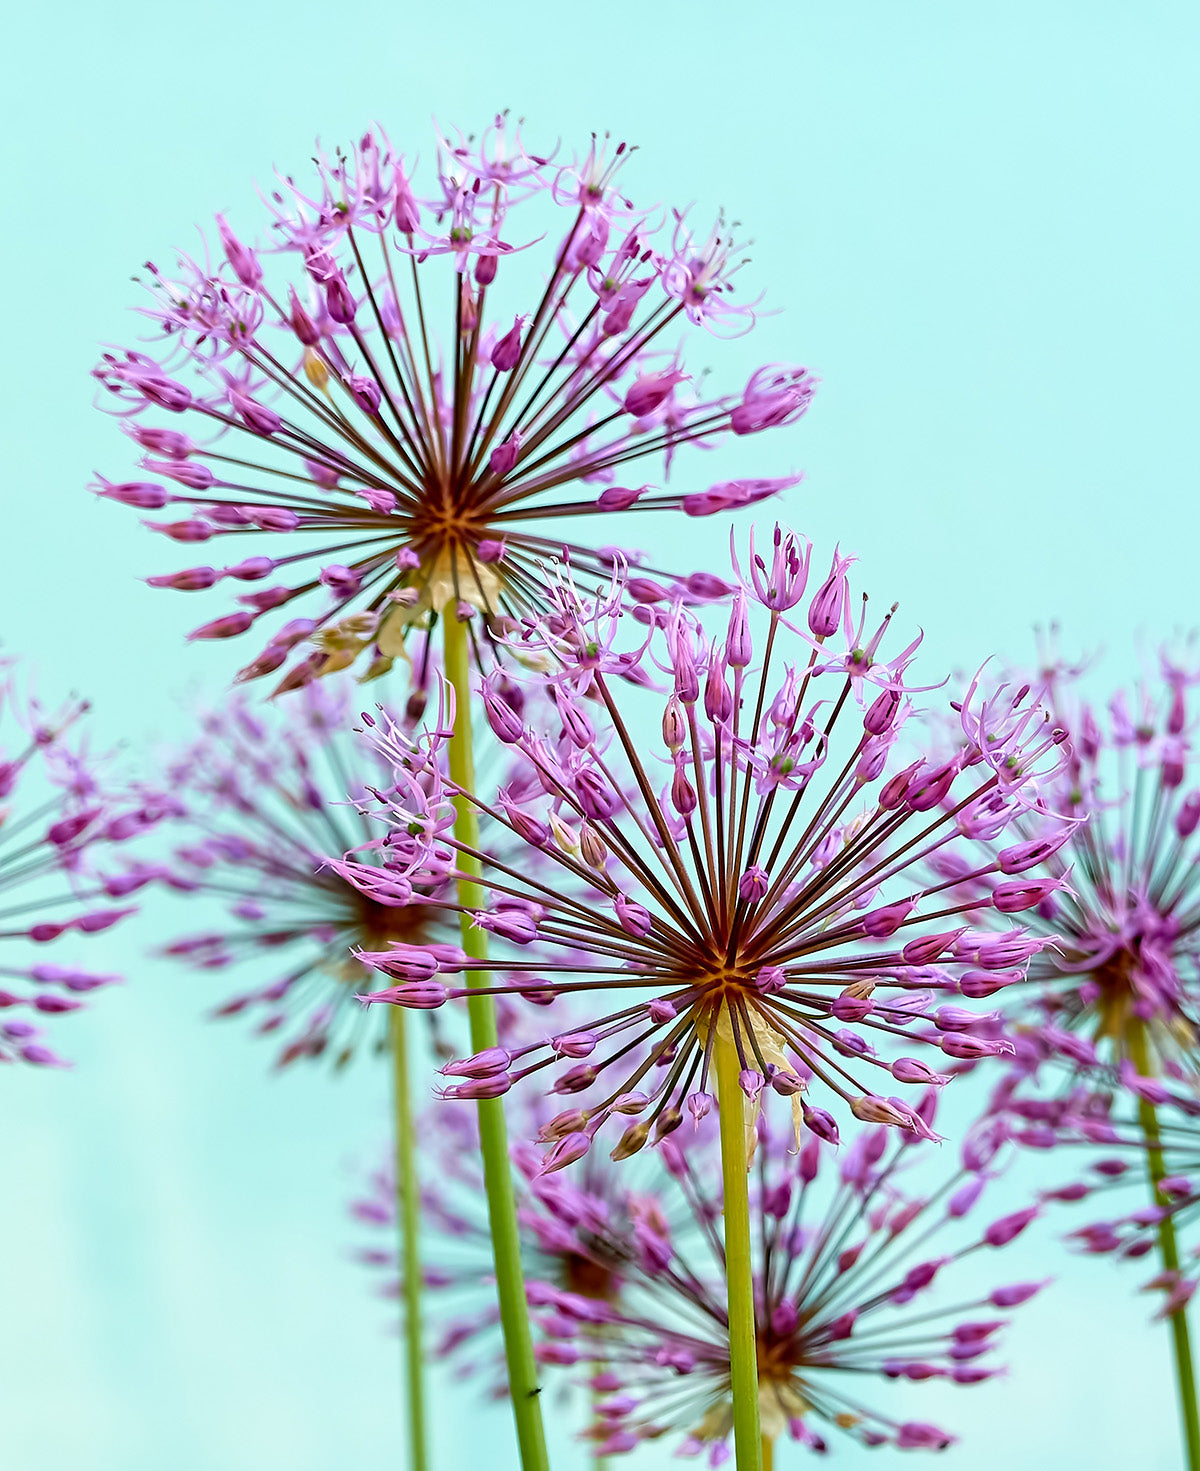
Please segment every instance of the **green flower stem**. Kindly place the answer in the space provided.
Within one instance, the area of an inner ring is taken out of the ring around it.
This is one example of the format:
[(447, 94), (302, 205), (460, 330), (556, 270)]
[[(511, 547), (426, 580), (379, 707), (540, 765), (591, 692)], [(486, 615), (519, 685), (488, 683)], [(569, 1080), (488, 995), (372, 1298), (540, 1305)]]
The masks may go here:
[(734, 1443), (736, 1471), (764, 1471), (763, 1449), (760, 1431), (757, 1352), (749, 1209), (747, 1155), (744, 1102), (739, 1082), (740, 1063), (735, 1043), (722, 1037), (719, 1029), (713, 1043), (717, 1079), (724, 1197), (725, 1245)]
[[(500, 1099), (480, 1099), (477, 1104), (480, 1144), (510, 1393), (523, 1471), (547, 1471), (548, 1462), (521, 1260), (515, 1198), (509, 1159), (506, 1123)], [(455, 694), (455, 719), (449, 743), (449, 775), (456, 786), (468, 792), (475, 788), (467, 627), (448, 608), (443, 616), (445, 674)], [(494, 1000), (489, 994), (468, 997), (471, 1044), (476, 1053), (498, 1045)], [(483, 891), (477, 880), (481, 870), (477, 860), (460, 853), (459, 901), (467, 912), (483, 906)], [(479, 851), (478, 812), (461, 796), (456, 799), (455, 835), (465, 846)], [(468, 913), (462, 916), (462, 943), (468, 956), (485, 962), (487, 955), (486, 932), (473, 926)], [(488, 973), (482, 969), (468, 974), (467, 985), (474, 989), (488, 985)]]
[[(1200, 1413), (1198, 1409), (1195, 1373), (1186, 1310), (1180, 1307), (1170, 1318), (1178, 1397), (1182, 1421), (1188, 1471), (1200, 1471)], [(1161, 1148), (1156, 1109), (1149, 1100), (1138, 1098), (1139, 1121), (1149, 1146), (1147, 1151), (1148, 1173), (1155, 1204), (1164, 1205), (1168, 1203), (1158, 1186), (1167, 1173)], [(1127, 1028), (1130, 1058), (1137, 1072), (1143, 1076), (1151, 1076), (1151, 1065), (1144, 1023), (1134, 1022)], [(1179, 1272), (1179, 1253), (1173, 1219), (1169, 1216), (1160, 1221), (1157, 1230), (1161, 1257), (1165, 1271)]]
[(389, 1008), (394, 1088), (394, 1132), (401, 1280), (403, 1298), (410, 1471), (427, 1471), (427, 1452), (421, 1302), (423, 1281), (419, 1244), (420, 1214), (421, 1209), (406, 1032), (407, 1014), (402, 1007)]
[[(600, 1423), (600, 1417), (598, 1413), (598, 1406), (606, 1397), (603, 1391), (592, 1388), (591, 1393), (591, 1400), (593, 1415), (592, 1429)], [(601, 1454), (598, 1445), (591, 1462), (591, 1471), (609, 1471), (610, 1465), (609, 1458)], [(603, 1366), (599, 1361), (592, 1365), (592, 1372), (593, 1378), (600, 1373)]]

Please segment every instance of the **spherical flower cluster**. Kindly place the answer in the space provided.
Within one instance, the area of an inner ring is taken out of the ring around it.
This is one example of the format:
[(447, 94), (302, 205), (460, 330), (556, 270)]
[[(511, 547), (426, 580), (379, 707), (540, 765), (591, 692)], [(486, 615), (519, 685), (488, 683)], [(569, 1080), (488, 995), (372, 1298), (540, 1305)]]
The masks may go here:
[[(562, 1301), (571, 1309), (571, 1338), (576, 1337), (582, 1303), (612, 1306), (620, 1301), (623, 1280), (631, 1270), (652, 1273), (670, 1252), (670, 1230), (659, 1194), (669, 1181), (664, 1161), (675, 1162), (669, 1141), (661, 1154), (651, 1153), (645, 1175), (636, 1183), (601, 1156), (591, 1156), (576, 1172), (540, 1176), (537, 1151), (525, 1142), (513, 1146), (526, 1290), (530, 1305), (547, 1314), (536, 1350), (541, 1365), (573, 1364), (578, 1356), (552, 1315)], [(422, 1276), (441, 1328), (433, 1353), (450, 1359), (458, 1376), (476, 1375), (497, 1398), (506, 1392), (482, 1170), (479, 1159), (475, 1109), (451, 1102), (429, 1110), (419, 1123), (423, 1157), (430, 1163), (420, 1197), (430, 1243)], [(395, 1229), (397, 1188), (391, 1164), (370, 1172), (366, 1191), (351, 1203), (352, 1216), (366, 1227)], [(380, 1291), (390, 1300), (399, 1296), (394, 1245), (366, 1246), (357, 1251), (358, 1260), (386, 1276)], [(545, 1116), (536, 1106), (520, 1110), (517, 1132), (530, 1138)]]
[[(1121, 1082), (1131, 1086), (1181, 1068), (1190, 1073), (1200, 1026), (1200, 840), (1200, 789), (1193, 780), (1188, 690), (1198, 676), (1162, 654), (1157, 675), (1131, 693), (1117, 691), (1102, 714), (1077, 694), (1078, 673), (1055, 662), (1046, 669), (1040, 685), (1058, 724), (1070, 733), (1070, 757), (1058, 775), (1051, 805), (1079, 820), (1044, 829), (1032, 814), (1021, 814), (1016, 824), (1036, 858), (1027, 876), (1049, 890), (1024, 919), (1030, 931), (1049, 941), (1030, 962), (1030, 988), (1017, 994), (1026, 1002), (1014, 1015), (1028, 1027), (1029, 1061), (1055, 1057), (1076, 1071), (1100, 1064), (1118, 1069)], [(939, 863), (942, 876), (964, 875), (959, 893), (980, 895), (982, 916), (994, 915), (993, 889), (1004, 876), (968, 872), (974, 857), (949, 853)]]
[(181, 937), (167, 945), (167, 953), (203, 971), (238, 969), (249, 973), (251, 985), (218, 1006), (217, 1016), (255, 1016), (258, 1033), (283, 1036), (278, 1063), (327, 1056), (344, 1065), (361, 1046), (383, 1050), (387, 1032), (352, 999), (366, 973), (352, 951), (389, 944), (427, 944), (449, 933), (441, 913), (425, 906), (392, 866), (389, 845), (366, 850), (378, 892), (400, 892), (412, 901), (402, 906), (377, 902), (346, 881), (324, 856), (367, 844), (379, 834), (359, 810), (373, 780), (390, 785), (389, 772), (352, 734), (349, 689), (338, 681), (309, 687), (284, 707), (253, 708), (239, 697), (204, 717), (202, 737), (170, 762), (166, 774), (176, 805), (168, 831), (174, 842), (170, 860), (158, 873), (176, 891), (213, 897), (229, 907), (227, 924)]
[[(766, 1443), (785, 1437), (819, 1453), (839, 1431), (865, 1445), (940, 1450), (954, 1442), (953, 1434), (919, 1419), (897, 1419), (870, 1402), (872, 1380), (979, 1384), (1002, 1372), (991, 1356), (1007, 1319), (996, 1315), (1030, 1299), (1041, 1283), (981, 1286), (969, 1267), (974, 1253), (1013, 1242), (1040, 1213), (1035, 1205), (1010, 1212), (980, 1228), (969, 1221), (989, 1180), (1003, 1168), (992, 1131), (987, 1125), (968, 1134), (958, 1169), (942, 1167), (929, 1194), (915, 1193), (912, 1178), (915, 1152), (904, 1136), (880, 1127), (865, 1130), (835, 1158), (831, 1147), (811, 1136), (797, 1155), (790, 1136), (761, 1129), (752, 1177), (757, 1220), (753, 1236), (760, 1421)], [(688, 1234), (659, 1237), (655, 1259), (627, 1272), (619, 1302), (599, 1305), (562, 1297), (551, 1306), (561, 1361), (593, 1365), (592, 1388), (601, 1395), (590, 1434), (598, 1457), (624, 1453), (661, 1436), (680, 1436), (679, 1454), (704, 1455), (714, 1468), (730, 1460), (730, 1351), (723, 1282), (723, 1243), (712, 1225), (719, 1199), (709, 1158), (675, 1150), (670, 1157), (675, 1187), (658, 1213), (665, 1223), (676, 1200), (694, 1214)], [(931, 1095), (921, 1105), (932, 1115)]]
[[(1097, 1086), (1093, 1075), (1053, 1099), (1028, 1095), (1010, 1081), (993, 1101), (997, 1121), (1004, 1119), (1012, 1141), (1031, 1150), (1061, 1152), (1064, 1159), (1081, 1156), (1079, 1176), (1044, 1192), (1044, 1199), (1087, 1209), (1103, 1202), (1107, 1214), (1067, 1233), (1067, 1243), (1083, 1254), (1138, 1262), (1160, 1247), (1160, 1232), (1167, 1222), (1180, 1243), (1178, 1263), (1155, 1272), (1143, 1287), (1162, 1294), (1158, 1316), (1167, 1317), (1186, 1307), (1196, 1289), (1200, 1242), (1193, 1237), (1200, 1214), (1200, 1104), (1192, 1093), (1162, 1080), (1139, 1081), (1133, 1091)], [(1155, 1107), (1149, 1118), (1132, 1105), (1139, 1099)]]
[[(973, 928), (928, 872), (929, 859), (951, 842), (996, 837), (1017, 815), (1038, 804), (1036, 771), (1057, 761), (1061, 735), (1020, 689), (982, 697), (976, 681), (956, 705), (961, 742), (949, 759), (897, 759), (910, 704), (906, 673), (916, 642), (886, 661), (880, 652), (892, 614), (871, 630), (850, 602), (846, 558), (835, 554), (828, 576), (806, 594), (811, 546), (779, 529), (768, 562), (755, 552), (719, 637), (680, 603), (623, 614), (627, 590), (618, 578), (592, 598), (565, 577), (553, 592), (554, 613), (524, 627), (517, 646), (552, 670), (543, 680), (555, 721), (539, 727), (523, 718), (492, 679), (481, 688), (489, 726), (534, 775), (539, 801), (465, 794), (510, 850), (482, 843), (484, 905), (467, 911), (496, 945), (510, 978), (492, 992), (598, 998), (596, 1019), (526, 1046), (492, 1050), (454, 1065), (454, 1096), (497, 1096), (533, 1077), (577, 1103), (543, 1129), (551, 1170), (582, 1156), (605, 1120), (625, 1121), (614, 1153), (625, 1157), (709, 1111), (712, 1051), (718, 1034), (737, 1048), (749, 1118), (771, 1092), (789, 1097), (797, 1127), (836, 1140), (836, 1111), (928, 1136), (921, 1113), (891, 1093), (892, 1085), (938, 1086), (947, 1077), (913, 1050), (955, 1061), (1006, 1052), (1010, 1046), (975, 1035), (978, 1015), (960, 1002), (983, 999), (1018, 980), (1044, 940), (1028, 937), (1014, 920), (1055, 887), (1026, 880), (1024, 848), (980, 855), (979, 874), (1005, 873), (991, 900), (1008, 927), (1000, 935)], [(429, 834), (413, 854), (410, 877), (429, 884), (455, 877), (464, 848), (451, 829), (453, 788), (440, 777), (440, 731), (415, 744), (384, 721), (377, 744), (395, 760), (396, 794), (383, 808), (396, 832)], [(466, 992), (453, 979), (475, 967), (461, 952), (384, 948), (361, 958), (395, 982), (365, 1000), (429, 1008)], [(522, 847), (548, 870), (532, 878), (516, 853)], [(646, 705), (653, 707), (659, 752), (650, 756)]]
[(0, 1061), (61, 1066), (61, 1060), (42, 1040), (42, 1019), (82, 1008), (81, 997), (118, 979), (113, 975), (34, 957), (42, 947), (58, 939), (97, 936), (134, 911), (122, 901), (146, 884), (148, 875), (136, 868), (106, 874), (97, 864), (97, 855), (141, 832), (144, 818), (110, 790), (76, 733), (87, 704), (75, 701), (48, 715), (35, 699), (22, 696), (11, 667), (0, 667)]
[[(247, 586), (235, 608), (195, 629), (193, 639), (238, 636), (285, 607), (300, 614), (278, 624), (240, 679), (271, 675), (309, 641), (280, 682), (284, 690), (346, 666), (367, 650), (375, 674), (399, 658), (423, 660), (423, 636), (439, 614), (486, 615), (471, 628), (477, 655), (539, 595), (543, 559), (566, 553), (580, 570), (610, 565), (604, 537), (567, 542), (557, 524), (616, 511), (670, 509), (693, 515), (724, 513), (797, 483), (799, 476), (733, 480), (691, 493), (664, 492), (625, 473), (645, 461), (665, 477), (680, 446), (754, 434), (798, 420), (809, 404), (815, 381), (804, 368), (770, 364), (755, 371), (742, 391), (712, 394), (686, 366), (673, 334), (693, 326), (722, 334), (751, 327), (754, 307), (731, 299), (735, 246), (722, 226), (701, 242), (678, 215), (667, 235), (616, 188), (628, 151), (594, 142), (584, 160), (563, 164), (531, 154), (502, 118), (476, 142), (440, 140), (432, 177), (422, 187), (381, 131), (368, 132), (350, 154), (318, 159), (314, 192), (287, 178), (268, 199), (275, 238), (259, 251), (217, 216), (218, 251), (180, 259), (170, 275), (149, 267), (158, 342), (106, 354), (95, 373), (139, 450), (143, 479), (99, 480), (99, 495), (165, 518), (145, 524), (179, 544), (238, 543), (226, 560), (149, 578), (153, 586), (202, 591), (222, 581)], [(699, 600), (725, 589), (702, 572), (670, 585)]]

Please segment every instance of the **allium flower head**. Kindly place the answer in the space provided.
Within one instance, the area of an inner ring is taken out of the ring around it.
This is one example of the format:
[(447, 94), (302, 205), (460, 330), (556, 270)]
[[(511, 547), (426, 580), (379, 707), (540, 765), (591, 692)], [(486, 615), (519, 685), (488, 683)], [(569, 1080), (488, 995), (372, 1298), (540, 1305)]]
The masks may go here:
[[(528, 1302), (544, 1314), (536, 1353), (542, 1365), (572, 1365), (579, 1361), (578, 1326), (620, 1302), (623, 1282), (629, 1273), (650, 1272), (670, 1255), (672, 1230), (659, 1198), (670, 1182), (663, 1155), (648, 1155), (648, 1168), (637, 1182), (601, 1156), (591, 1156), (576, 1174), (540, 1175), (537, 1151), (527, 1143), (512, 1147)], [(423, 1156), (428, 1165), (421, 1203), (429, 1241), (423, 1278), (443, 1328), (433, 1352), (451, 1360), (459, 1377), (477, 1373), (497, 1398), (507, 1394), (482, 1170), (479, 1160), (475, 1109), (462, 1104), (440, 1104), (426, 1113), (419, 1126)], [(394, 1176), (390, 1164), (369, 1174), (366, 1191), (352, 1202), (351, 1215), (364, 1226), (394, 1228), (396, 1205)], [(394, 1248), (363, 1246), (356, 1254), (365, 1265), (388, 1274), (380, 1290), (390, 1299), (399, 1296)], [(517, 1131), (531, 1136), (545, 1116), (545, 1109), (517, 1113)], [(560, 1311), (572, 1321), (569, 1331), (557, 1320)]]
[[(665, 232), (617, 189), (626, 150), (595, 142), (584, 159), (564, 164), (531, 154), (502, 117), (476, 141), (440, 139), (430, 176), (422, 183), (380, 130), (367, 133), (350, 153), (319, 158), (312, 190), (288, 177), (267, 197), (274, 237), (258, 250), (217, 216), (217, 241), (167, 274), (148, 266), (158, 342), (106, 354), (95, 372), (140, 450), (143, 479), (97, 482), (100, 495), (166, 518), (145, 523), (179, 544), (238, 542), (219, 562), (150, 578), (155, 586), (201, 591), (221, 581), (250, 585), (231, 610), (195, 629), (192, 638), (233, 637), (288, 606), (300, 614), (274, 627), (261, 653), (240, 672), (243, 680), (277, 672), (307, 639), (317, 646), (284, 674), (281, 690), (351, 664), (367, 648), (379, 673), (441, 614), (485, 614), (471, 630), (477, 652), (540, 595), (540, 560), (565, 552), (580, 570), (608, 566), (604, 534), (566, 541), (561, 523), (620, 510), (673, 509), (697, 516), (728, 511), (795, 483), (799, 477), (734, 480), (684, 495), (637, 482), (641, 474), (664, 478), (679, 447), (754, 433), (795, 421), (807, 408), (815, 382), (805, 369), (775, 364), (755, 371), (743, 391), (714, 393), (684, 364), (676, 332), (695, 327), (722, 335), (751, 327), (754, 309), (730, 297), (737, 253), (723, 225), (701, 242), (678, 214)], [(713, 580), (702, 576), (672, 586), (707, 597)]]
[[(845, 1434), (865, 1445), (940, 1450), (954, 1442), (953, 1434), (919, 1419), (897, 1419), (880, 1406), (871, 1381), (906, 1381), (905, 1402), (920, 1397), (916, 1385), (934, 1378), (970, 1386), (1002, 1373), (993, 1357), (1007, 1311), (1035, 1295), (1038, 1283), (983, 1284), (970, 1265), (973, 1255), (1014, 1241), (1039, 1213), (1030, 1206), (980, 1224), (979, 1197), (1001, 1166), (987, 1127), (968, 1136), (959, 1168), (939, 1154), (940, 1171), (919, 1167), (926, 1148), (882, 1128), (868, 1129), (839, 1154), (812, 1137), (796, 1155), (790, 1136), (763, 1131), (752, 1174), (756, 1228), (753, 1237), (760, 1413), (764, 1440), (787, 1436), (813, 1451), (827, 1450), (827, 1438)], [(680, 1436), (679, 1454), (705, 1455), (711, 1467), (730, 1460), (730, 1359), (719, 1226), (719, 1176), (712, 1156), (674, 1150), (670, 1157), (676, 1188), (663, 1194), (662, 1219), (685, 1202), (693, 1229), (664, 1238), (655, 1259), (627, 1273), (620, 1301), (587, 1316), (559, 1303), (550, 1309), (565, 1347), (598, 1370), (590, 1380), (599, 1397), (591, 1434), (598, 1456), (616, 1455), (663, 1436)]]
[(340, 682), (311, 686), (282, 708), (254, 711), (239, 697), (205, 718), (202, 737), (170, 763), (167, 776), (178, 805), (170, 831), (176, 845), (162, 876), (178, 891), (213, 896), (229, 906), (228, 924), (182, 937), (167, 946), (167, 953), (203, 970), (238, 969), (249, 973), (250, 985), (218, 1007), (217, 1016), (254, 1016), (261, 1034), (284, 1034), (279, 1063), (325, 1055), (345, 1064), (358, 1046), (385, 1047), (387, 1030), (373, 1026), (353, 998), (367, 974), (352, 952), (357, 947), (433, 944), (458, 937), (393, 863), (394, 842), (356, 855), (357, 866), (370, 869), (374, 891), (407, 901), (384, 904), (345, 879), (324, 854), (354, 849), (379, 835), (358, 810), (371, 782), (390, 785), (389, 771), (350, 732), (349, 692)]
[[(946, 1081), (939, 1066), (1007, 1049), (972, 1032), (979, 1017), (965, 1006), (1019, 979), (1039, 944), (1017, 926), (998, 936), (966, 927), (959, 906), (924, 878), (930, 856), (963, 834), (996, 833), (1037, 798), (1034, 771), (1057, 758), (1059, 736), (1021, 690), (983, 698), (975, 684), (957, 706), (962, 740), (949, 760), (897, 757), (909, 703), (906, 673), (917, 643), (885, 657), (890, 612), (874, 627), (851, 603), (842, 555), (814, 591), (806, 589), (812, 548), (778, 529), (768, 558), (751, 551), (749, 576), (715, 638), (682, 604), (625, 615), (620, 579), (591, 598), (564, 577), (550, 618), (525, 627), (519, 642), (525, 653), (552, 655), (547, 685), (556, 722), (540, 730), (514, 712), (494, 680), (482, 686), (489, 725), (535, 773), (539, 800), (490, 802), (468, 794), (483, 815), (483, 906), (472, 912), (510, 977), (496, 993), (595, 997), (595, 1020), (476, 1067), (495, 1093), (531, 1078), (578, 1102), (546, 1128), (548, 1169), (579, 1159), (605, 1119), (624, 1120), (616, 1155), (629, 1155), (710, 1109), (710, 1062), (718, 1033), (737, 1046), (743, 1091), (753, 1110), (771, 1090), (791, 1099), (796, 1124), (833, 1140), (839, 1114), (929, 1134), (919, 1110), (892, 1095), (895, 1083), (923, 1088)], [(362, 958), (398, 983), (365, 999), (412, 1006), (460, 994), (453, 979), (471, 963), (428, 959), (417, 978), (410, 958), (383, 950)], [(426, 750), (385, 731), (399, 774), (429, 766), (422, 799), (448, 813), (452, 790), (436, 776), (438, 736)], [(413, 861), (412, 878), (452, 875), (460, 845), (444, 823)], [(995, 904), (1010, 916), (1025, 904), (1019, 884), (996, 889)], [(512, 853), (513, 840), (548, 865), (535, 879)], [(406, 831), (413, 817), (402, 799), (392, 802), (391, 823)], [(980, 871), (997, 871), (998, 860), (983, 852)], [(637, 633), (636, 648), (621, 647), (622, 630)]]
[[(1084, 1070), (1098, 1062), (1118, 1068), (1126, 1084), (1176, 1063), (1189, 1068), (1200, 1029), (1200, 839), (1200, 795), (1190, 752), (1194, 721), (1188, 711), (1188, 691), (1198, 677), (1163, 654), (1157, 672), (1131, 692), (1117, 691), (1102, 712), (1078, 696), (1077, 672), (1054, 663), (1045, 670), (1042, 688), (1059, 724), (1070, 733), (1070, 757), (1058, 775), (1052, 806), (1080, 820), (1048, 829), (1032, 814), (1020, 814), (1014, 827), (1020, 841), (998, 855), (1000, 874), (969, 875), (959, 892), (981, 894), (984, 916), (995, 917), (994, 892), (1011, 873), (1043, 895), (1024, 917), (1031, 932), (1053, 940), (1030, 961), (1029, 979), (1038, 987), (1020, 994), (1028, 1000), (1020, 1015), (1039, 1023), (1027, 1039), (1031, 1061), (1050, 1055)], [(974, 860), (973, 856), (949, 855), (939, 870), (948, 877)]]
[(143, 886), (149, 876), (135, 868), (107, 874), (97, 863), (97, 855), (142, 831), (143, 820), (107, 788), (100, 770), (76, 735), (87, 704), (75, 701), (48, 715), (35, 699), (22, 697), (10, 668), (0, 663), (0, 1014), (0, 1061), (56, 1066), (61, 1060), (41, 1041), (42, 1018), (77, 1010), (85, 1004), (80, 997), (116, 980), (116, 976), (31, 957), (31, 952), (63, 937), (77, 938), (98, 935), (134, 911), (124, 900)]
[[(1066, 1242), (1080, 1254), (1137, 1262), (1159, 1249), (1159, 1228), (1169, 1220), (1180, 1242), (1180, 1267), (1152, 1272), (1143, 1289), (1160, 1295), (1157, 1316), (1165, 1317), (1188, 1305), (1200, 1278), (1200, 1240), (1195, 1235), (1200, 1216), (1200, 1101), (1170, 1080), (1150, 1080), (1140, 1086), (1141, 1095), (1157, 1109), (1150, 1133), (1129, 1092), (1105, 1086), (1098, 1069), (1055, 1098), (1035, 1097), (1007, 1084), (994, 1101), (997, 1128), (1003, 1128), (1014, 1143), (1035, 1151), (1055, 1150), (1062, 1159), (1077, 1162), (1077, 1174), (1043, 1193), (1045, 1201), (1059, 1203), (1087, 1216), (1086, 1223), (1067, 1232)], [(1147, 1169), (1158, 1183), (1151, 1199), (1147, 1201)], [(1103, 1217), (1093, 1215), (1096, 1207), (1104, 1208)]]

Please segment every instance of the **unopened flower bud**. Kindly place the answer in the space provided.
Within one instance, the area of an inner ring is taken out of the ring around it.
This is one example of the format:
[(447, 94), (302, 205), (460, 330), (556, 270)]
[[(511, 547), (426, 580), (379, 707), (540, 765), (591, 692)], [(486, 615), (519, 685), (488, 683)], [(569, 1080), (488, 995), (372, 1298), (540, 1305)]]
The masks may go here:
[(640, 1121), (627, 1128), (610, 1154), (610, 1158), (615, 1161), (626, 1159), (641, 1150), (648, 1140), (650, 1132), (650, 1122)]

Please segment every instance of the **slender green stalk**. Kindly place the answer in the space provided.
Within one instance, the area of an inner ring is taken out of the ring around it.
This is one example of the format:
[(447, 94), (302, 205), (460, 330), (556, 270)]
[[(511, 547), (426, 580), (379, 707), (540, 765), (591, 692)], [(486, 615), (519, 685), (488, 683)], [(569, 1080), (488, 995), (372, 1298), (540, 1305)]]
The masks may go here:
[[(597, 1445), (591, 1461), (591, 1471), (608, 1471), (610, 1464), (609, 1458), (601, 1454)], [(600, 1418), (597, 1412), (598, 1405), (605, 1397), (604, 1392), (593, 1388), (591, 1392), (591, 1397), (593, 1413), (593, 1426), (597, 1425)], [(602, 1365), (596, 1362), (593, 1366), (593, 1377), (601, 1372)]]
[[(547, 1471), (548, 1462), (521, 1261), (515, 1198), (509, 1159), (506, 1123), (500, 1099), (478, 1100), (479, 1136), (510, 1392), (523, 1471)], [(443, 617), (445, 674), (454, 691), (456, 706), (453, 731), (449, 741), (450, 780), (467, 792), (474, 789), (474, 768), (467, 629), (449, 608)], [(498, 1045), (494, 1000), (490, 995), (475, 995), (467, 998), (472, 1050), (479, 1051)], [(460, 854), (459, 900), (466, 911), (482, 908), (483, 890), (476, 880), (481, 870), (477, 860)], [(479, 838), (477, 810), (460, 797), (456, 802), (455, 834), (461, 843), (478, 852)], [(467, 914), (462, 915), (463, 948), (472, 959), (487, 960), (486, 932), (473, 926)], [(472, 989), (488, 986), (488, 973), (482, 969), (468, 974), (467, 983)]]
[(394, 1133), (401, 1283), (403, 1301), (410, 1471), (427, 1471), (427, 1454), (421, 1304), (423, 1280), (419, 1249), (420, 1199), (406, 1032), (406, 1011), (399, 1006), (389, 1008), (394, 1087)]
[[(1177, 1389), (1186, 1453), (1187, 1471), (1200, 1471), (1200, 1414), (1198, 1410), (1196, 1378), (1185, 1308), (1180, 1308), (1170, 1316)], [(1147, 1152), (1148, 1174), (1155, 1203), (1160, 1206), (1169, 1203), (1158, 1187), (1167, 1172), (1162, 1150), (1158, 1147), (1160, 1139), (1156, 1110), (1150, 1101), (1138, 1098), (1139, 1121), (1149, 1146)], [(1144, 1024), (1135, 1021), (1127, 1029), (1130, 1057), (1139, 1075), (1149, 1076), (1151, 1067)], [(1157, 1230), (1161, 1258), (1166, 1271), (1179, 1272), (1179, 1252), (1173, 1220), (1169, 1215), (1159, 1223)]]
[(724, 1200), (725, 1248), (734, 1439), (736, 1471), (763, 1471), (763, 1449), (760, 1431), (757, 1350), (750, 1230), (745, 1116), (742, 1091), (739, 1084), (740, 1062), (734, 1041), (722, 1038), (719, 1031), (715, 1037), (714, 1056), (718, 1090)]

